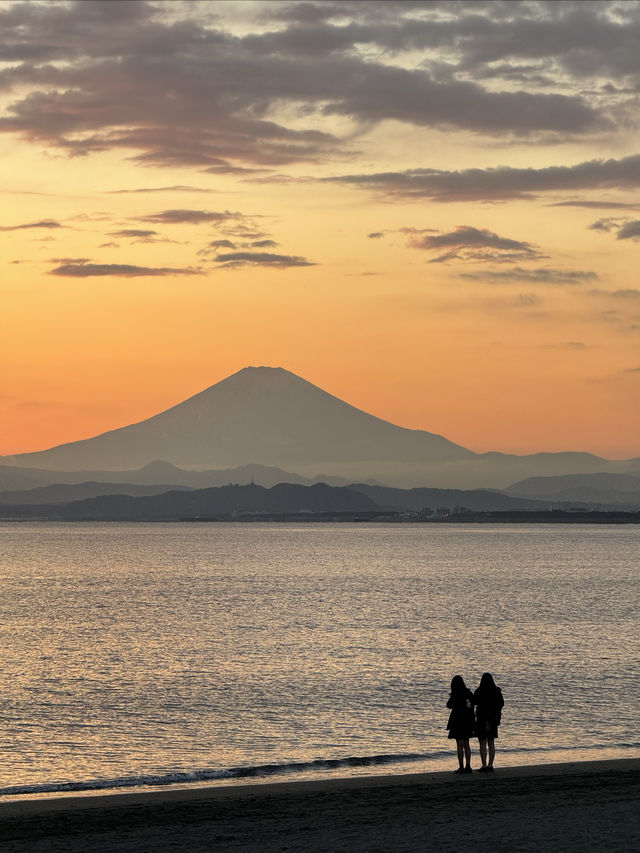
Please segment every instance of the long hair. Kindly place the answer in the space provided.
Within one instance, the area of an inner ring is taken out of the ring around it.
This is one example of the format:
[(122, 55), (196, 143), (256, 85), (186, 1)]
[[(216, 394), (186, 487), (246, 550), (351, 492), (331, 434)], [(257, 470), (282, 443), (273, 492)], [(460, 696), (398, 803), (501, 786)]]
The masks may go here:
[(490, 691), (495, 691), (497, 688), (493, 677), (490, 673), (486, 672), (481, 676), (480, 684), (479, 687), (484, 690)]
[(468, 689), (461, 675), (455, 675), (452, 680), (450, 689), (452, 694), (467, 691)]

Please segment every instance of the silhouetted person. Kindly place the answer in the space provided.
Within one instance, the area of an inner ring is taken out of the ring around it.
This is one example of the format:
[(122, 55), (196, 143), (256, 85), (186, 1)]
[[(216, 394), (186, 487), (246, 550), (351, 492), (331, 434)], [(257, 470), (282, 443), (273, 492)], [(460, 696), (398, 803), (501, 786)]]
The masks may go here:
[(473, 694), (466, 686), (462, 676), (456, 674), (451, 681), (451, 692), (447, 704), (447, 708), (451, 709), (447, 726), (449, 731), (448, 738), (456, 740), (459, 768), (454, 772), (461, 773), (468, 773), (472, 772), (470, 761), (471, 754), (469, 740), (474, 731)]
[[(482, 765), (481, 771), (493, 771), (493, 767), (495, 755), (495, 745), (494, 741), (498, 736), (498, 727), (501, 721), (501, 710), (504, 705), (504, 701), (501, 690), (496, 684), (490, 673), (484, 673), (481, 678), (480, 684), (473, 695), (473, 702), (476, 707), (475, 716), (475, 733), (479, 740), (480, 753)], [(487, 764), (487, 744), (489, 760)]]

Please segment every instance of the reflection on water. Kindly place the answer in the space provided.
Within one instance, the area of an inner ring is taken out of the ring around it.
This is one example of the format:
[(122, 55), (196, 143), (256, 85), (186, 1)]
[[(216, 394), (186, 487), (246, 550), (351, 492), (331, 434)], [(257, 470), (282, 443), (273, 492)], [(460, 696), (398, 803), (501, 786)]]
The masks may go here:
[[(594, 758), (638, 754), (638, 529), (630, 526), (544, 526), (157, 524), (5, 524), (0, 527), (0, 634), (3, 652), (0, 740), (0, 787), (91, 781), (111, 786), (115, 779), (172, 778), (181, 773), (229, 777), (220, 771), (264, 765), (293, 765), (291, 773), (331, 772), (332, 767), (308, 762), (340, 760), (340, 772), (410, 770), (449, 762), (445, 707), (451, 675), (461, 673), (473, 688), (484, 670), (491, 670), (504, 691), (506, 703), (498, 745), (503, 763), (529, 763), (566, 755)], [(395, 756), (398, 761), (371, 763), (374, 756)]]

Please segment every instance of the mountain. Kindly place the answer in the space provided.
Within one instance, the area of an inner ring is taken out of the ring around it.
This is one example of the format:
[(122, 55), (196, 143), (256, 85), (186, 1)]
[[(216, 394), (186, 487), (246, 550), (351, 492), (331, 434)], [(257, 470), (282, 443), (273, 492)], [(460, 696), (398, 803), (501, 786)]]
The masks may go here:
[[(153, 482), (205, 486), (174, 479), (177, 466), (189, 469), (225, 469), (252, 465), (292, 472), (305, 483), (322, 472), (325, 481), (375, 481), (390, 486), (427, 486), (441, 488), (501, 488), (527, 477), (596, 472), (629, 473), (637, 469), (637, 460), (614, 462), (586, 453), (539, 453), (523, 457), (495, 452), (479, 454), (432, 433), (400, 427), (357, 409), (283, 368), (248, 367), (183, 402), (146, 420), (90, 438), (35, 452), (0, 458), (5, 465), (61, 471), (106, 471), (153, 466)], [(83, 479), (100, 480), (95, 475)]]
[(475, 454), (438, 435), (399, 427), (359, 410), (282, 368), (248, 367), (179, 404), (144, 421), (107, 432), (96, 437), (6, 459), (8, 463), (53, 469), (107, 469), (143, 466), (155, 460), (164, 460), (181, 467), (232, 467), (252, 462), (291, 469), (335, 463), (443, 461), (469, 459)]

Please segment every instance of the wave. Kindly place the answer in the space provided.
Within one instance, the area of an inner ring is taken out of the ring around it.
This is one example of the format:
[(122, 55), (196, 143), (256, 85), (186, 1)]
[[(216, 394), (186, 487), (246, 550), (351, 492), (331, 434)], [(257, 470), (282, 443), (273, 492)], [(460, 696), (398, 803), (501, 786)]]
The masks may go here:
[[(61, 781), (46, 783), (17, 785), (0, 788), (0, 797), (9, 796), (68, 793), (129, 789), (144, 787), (165, 787), (206, 782), (256, 779), (352, 768), (359, 768), (441, 760), (452, 756), (451, 750), (440, 750), (435, 752), (384, 754), (294, 762), (239, 766), (223, 769), (205, 769), (188, 772), (172, 772), (164, 774), (148, 774), (79, 781)], [(522, 747), (501, 750), (502, 754), (551, 753), (568, 751), (593, 752), (609, 750), (639, 749), (640, 742), (584, 746)]]

